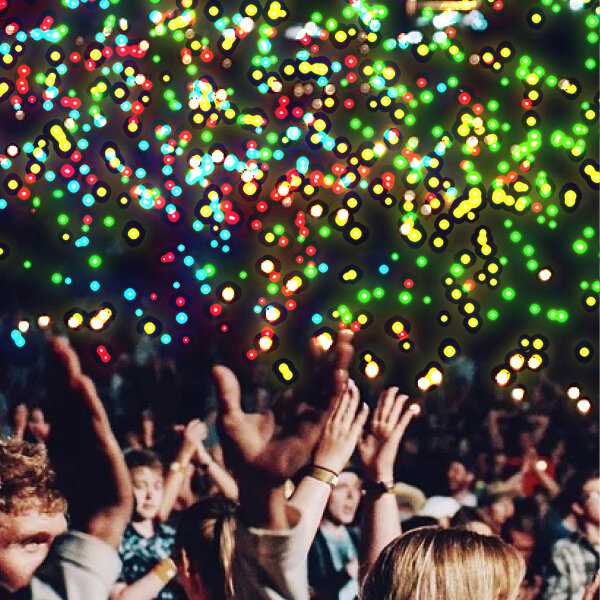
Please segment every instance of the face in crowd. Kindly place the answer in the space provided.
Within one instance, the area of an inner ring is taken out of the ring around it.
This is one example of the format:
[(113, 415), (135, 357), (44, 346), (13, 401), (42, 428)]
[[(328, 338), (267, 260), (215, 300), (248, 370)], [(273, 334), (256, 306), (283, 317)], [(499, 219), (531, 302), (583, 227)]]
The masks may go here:
[(142, 466), (131, 469), (131, 475), (133, 491), (135, 503), (135, 520), (150, 520), (155, 519), (158, 513), (163, 499), (164, 487), (164, 482), (163, 475), (160, 469), (146, 466)]
[(580, 520), (591, 523), (596, 526), (600, 526), (600, 478), (591, 478), (583, 485), (580, 503), (573, 504), (573, 510)]
[(348, 525), (353, 522), (359, 505), (362, 493), (362, 484), (361, 480), (357, 474), (352, 472), (342, 472), (339, 477), (339, 482), (333, 490), (330, 496), (326, 511), (326, 516), (332, 521), (337, 524)]
[(30, 583), (34, 573), (45, 559), (55, 538), (65, 532), (67, 525), (65, 517), (66, 501), (54, 486), (54, 474), (49, 465), (44, 446), (15, 440), (0, 441), (0, 592), (4, 589), (13, 592), (25, 587)]
[(502, 496), (490, 505), (489, 509), (491, 520), (500, 527), (514, 515), (515, 511), (514, 503), (512, 498), (508, 496)]
[(450, 462), (446, 475), (449, 489), (452, 494), (468, 489), (469, 486), (472, 479), (472, 475), (467, 470), (463, 463), (456, 461)]

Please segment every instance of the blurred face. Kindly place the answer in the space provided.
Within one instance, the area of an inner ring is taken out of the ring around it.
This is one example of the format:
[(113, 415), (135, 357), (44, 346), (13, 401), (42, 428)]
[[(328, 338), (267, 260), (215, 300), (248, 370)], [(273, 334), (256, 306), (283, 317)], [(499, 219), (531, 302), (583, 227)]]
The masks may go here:
[(535, 548), (535, 537), (531, 534), (519, 531), (511, 530), (510, 533), (510, 542), (514, 547), (522, 556), (527, 566), (530, 562)]
[(490, 506), (490, 513), (491, 517), (495, 523), (501, 526), (510, 518), (514, 515), (514, 504), (512, 498), (508, 497), (502, 497)]
[(583, 488), (583, 492), (582, 496), (583, 500), (582, 506), (584, 519), (596, 525), (600, 525), (600, 478), (588, 480)]
[(493, 462), (494, 473), (499, 474), (505, 469), (507, 462), (507, 458), (505, 454), (498, 453), (494, 455)]
[(12, 592), (20, 589), (28, 585), (37, 569), (45, 559), (55, 538), (66, 530), (66, 520), (63, 513), (42, 513), (32, 510), (18, 515), (0, 512), (0, 590), (4, 588)]
[(453, 461), (449, 466), (447, 473), (448, 486), (452, 493), (463, 490), (468, 487), (469, 479), (468, 473), (464, 465), (457, 461)]
[(350, 524), (354, 519), (361, 497), (361, 479), (354, 473), (346, 472), (342, 472), (339, 477), (339, 482), (331, 494), (327, 507), (327, 515), (333, 522), (345, 525)]
[(158, 469), (154, 469), (147, 467), (136, 467), (131, 472), (132, 485), (135, 503), (135, 512), (138, 517), (142, 519), (154, 519), (158, 513), (163, 497), (163, 475)]

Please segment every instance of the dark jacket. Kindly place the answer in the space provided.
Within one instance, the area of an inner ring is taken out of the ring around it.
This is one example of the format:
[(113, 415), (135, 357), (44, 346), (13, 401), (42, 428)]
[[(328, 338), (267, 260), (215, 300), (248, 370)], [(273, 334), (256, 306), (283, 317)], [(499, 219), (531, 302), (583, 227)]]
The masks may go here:
[[(344, 567), (338, 571), (335, 567), (325, 538), (319, 528), (309, 552), (308, 559), (308, 569), (309, 583), (315, 599), (322, 600), (335, 600), (338, 596), (340, 589), (351, 579)], [(358, 552), (360, 540), (359, 529), (352, 527), (347, 527), (351, 540)]]

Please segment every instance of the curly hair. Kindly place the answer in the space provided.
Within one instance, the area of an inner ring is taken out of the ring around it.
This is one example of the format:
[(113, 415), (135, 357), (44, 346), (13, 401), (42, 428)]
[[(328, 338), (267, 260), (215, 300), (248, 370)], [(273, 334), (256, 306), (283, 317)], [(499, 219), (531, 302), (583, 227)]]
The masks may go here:
[(0, 439), (0, 512), (14, 514), (22, 514), (30, 510), (37, 510), (41, 512), (66, 512), (67, 502), (55, 482), (55, 474), (49, 462), (45, 446), (13, 439)]

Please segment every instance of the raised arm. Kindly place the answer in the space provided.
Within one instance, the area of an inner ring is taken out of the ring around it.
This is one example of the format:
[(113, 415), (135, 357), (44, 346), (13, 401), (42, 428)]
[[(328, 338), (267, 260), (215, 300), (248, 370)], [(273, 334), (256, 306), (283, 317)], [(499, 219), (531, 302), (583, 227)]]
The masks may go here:
[(120, 562), (116, 550), (131, 514), (133, 496), (129, 476), (122, 454), (110, 428), (108, 419), (91, 380), (83, 374), (77, 356), (65, 338), (52, 338), (48, 360), (48, 382), (52, 400), (50, 414), (52, 427), (48, 444), (49, 454), (57, 474), (57, 479), (68, 501), (71, 520), (69, 532), (55, 541), (45, 562), (37, 572), (30, 585), (27, 596), (35, 600), (96, 600), (108, 598), (110, 589), (120, 572)]
[[(241, 393), (239, 383), (232, 371), (222, 365), (213, 369), (221, 407), (219, 425), (226, 464), (231, 467), (240, 489), (239, 525), (236, 537), (237, 556), (245, 571), (254, 575), (245, 578), (242, 585), (252, 597), (279, 596), (293, 600), (308, 600), (308, 588), (306, 556), (310, 542), (302, 524), (300, 512), (287, 504), (284, 492), (284, 483), (306, 464), (321, 434), (327, 415), (299, 405), (295, 418), (281, 431), (276, 425), (274, 414), (269, 410), (252, 414), (245, 414), (241, 407)], [(351, 335), (342, 334), (338, 340), (335, 385), (340, 394), (347, 380), (347, 366), (352, 356)]]
[(206, 427), (202, 421), (198, 419), (192, 419), (183, 430), (183, 436), (180, 449), (174, 462), (170, 464), (165, 483), (164, 495), (158, 517), (162, 523), (168, 519), (175, 503), (185, 475), (187, 468), (196, 452), (197, 446), (206, 436)]
[(366, 573), (386, 545), (401, 534), (400, 519), (396, 498), (393, 492), (394, 480), (394, 466), (399, 446), (406, 429), (411, 420), (420, 410), (417, 405), (407, 406), (408, 396), (400, 393), (397, 387), (392, 387), (381, 393), (366, 437), (359, 442), (359, 451), (367, 480), (365, 484), (366, 492), (363, 505), (362, 552), (361, 568)]
[(233, 477), (219, 462), (214, 459), (205, 447), (201, 440), (197, 445), (195, 455), (198, 461), (199, 465), (205, 469), (207, 475), (217, 488), (221, 495), (233, 501), (237, 501), (239, 497), (239, 491), (237, 483)]
[(313, 463), (305, 475), (301, 480), (288, 503), (302, 512), (302, 521), (306, 539), (306, 552), (308, 552), (317, 531), (336, 479), (351, 458), (368, 416), (368, 406), (364, 403), (359, 408), (360, 396), (358, 389), (353, 381), (349, 380), (347, 386), (340, 397), (334, 397), (327, 421), (313, 458)]
[(91, 379), (82, 373), (79, 359), (66, 338), (56, 337), (51, 340), (51, 391), (53, 396), (52, 411), (52, 427), (48, 445), (50, 457), (57, 472), (59, 483), (63, 489), (68, 501), (71, 528), (92, 535), (117, 549), (131, 514), (132, 506), (132, 495), (130, 479), (121, 451), (111, 429), (107, 416)]

